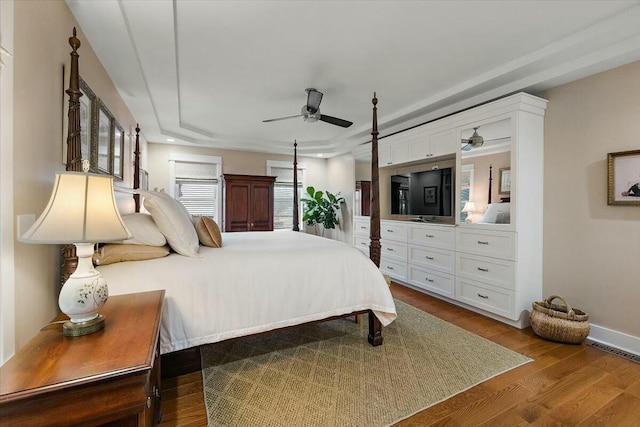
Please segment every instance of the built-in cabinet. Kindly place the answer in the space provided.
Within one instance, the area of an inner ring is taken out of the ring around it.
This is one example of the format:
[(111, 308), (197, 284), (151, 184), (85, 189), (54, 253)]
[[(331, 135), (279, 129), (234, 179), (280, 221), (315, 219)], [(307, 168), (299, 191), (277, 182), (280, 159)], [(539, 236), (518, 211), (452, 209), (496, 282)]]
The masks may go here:
[[(397, 281), (518, 327), (526, 327), (532, 302), (542, 298), (543, 166), (544, 119), (547, 100), (520, 93), (381, 139), (380, 167), (423, 164), (427, 169), (430, 163), (441, 161), (444, 156), (455, 157), (455, 216), (452, 224), (420, 223), (407, 218), (389, 215), (381, 220), (381, 271)], [(368, 254), (368, 236), (358, 232), (359, 224), (368, 223), (369, 218), (359, 217), (354, 222), (354, 245)], [(485, 142), (466, 151), (461, 150), (475, 129)], [(380, 181), (381, 194), (390, 194), (383, 189), (390, 183)], [(474, 209), (461, 215), (465, 205), (476, 205)], [(381, 206), (391, 201), (380, 198)]]
[(273, 231), (274, 193), (274, 187), (275, 177), (246, 175), (223, 174), (225, 195), (224, 200), (224, 226), (225, 232), (248, 231)]

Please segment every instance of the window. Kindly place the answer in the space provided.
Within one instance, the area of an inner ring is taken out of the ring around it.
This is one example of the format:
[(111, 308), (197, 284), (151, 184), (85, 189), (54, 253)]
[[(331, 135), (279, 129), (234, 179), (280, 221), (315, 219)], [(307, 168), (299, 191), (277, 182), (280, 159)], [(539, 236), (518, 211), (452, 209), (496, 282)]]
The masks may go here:
[(212, 217), (220, 225), (220, 182), (218, 178), (221, 164), (221, 158), (214, 156), (171, 155), (170, 160), (170, 172), (172, 184), (172, 196), (182, 203), (190, 214)]
[[(291, 230), (293, 227), (293, 164), (279, 161), (267, 161), (267, 175), (272, 176), (276, 176), (276, 180), (274, 184), (274, 229), (286, 229)], [(304, 169), (298, 165), (298, 170), (297, 174), (298, 184), (297, 188), (299, 207), (298, 205), (300, 226), (302, 225), (301, 219), (303, 215), (301, 198), (302, 196), (304, 176)]]

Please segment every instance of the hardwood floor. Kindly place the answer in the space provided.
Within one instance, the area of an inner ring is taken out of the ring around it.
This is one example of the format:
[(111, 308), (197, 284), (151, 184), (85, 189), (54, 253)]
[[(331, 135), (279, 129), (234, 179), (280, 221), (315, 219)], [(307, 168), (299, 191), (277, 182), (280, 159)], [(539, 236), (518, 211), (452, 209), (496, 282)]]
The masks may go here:
[[(579, 426), (640, 427), (640, 364), (635, 363), (585, 345), (567, 345), (550, 342), (535, 336), (530, 328), (520, 330), (393, 283), (391, 289), (394, 297), (483, 337), (532, 358), (532, 362), (489, 380), (396, 424), (397, 427), (454, 426)], [(162, 410), (164, 415), (160, 426), (207, 426), (206, 413), (203, 401), (202, 379), (200, 371), (163, 380)]]

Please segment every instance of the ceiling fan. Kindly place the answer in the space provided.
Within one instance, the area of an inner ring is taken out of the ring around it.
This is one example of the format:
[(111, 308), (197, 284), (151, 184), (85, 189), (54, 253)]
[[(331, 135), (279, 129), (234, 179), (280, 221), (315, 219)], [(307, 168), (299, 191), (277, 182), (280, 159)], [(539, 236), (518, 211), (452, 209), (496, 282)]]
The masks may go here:
[(468, 151), (472, 149), (472, 148), (476, 148), (482, 146), (484, 142), (484, 138), (477, 133), (477, 129), (480, 127), (473, 127), (474, 131), (472, 136), (468, 139), (461, 139), (461, 143), (464, 144), (461, 151)]
[(299, 117), (303, 117), (304, 121), (309, 122), (317, 122), (318, 120), (338, 126), (346, 128), (352, 125), (352, 122), (342, 119), (326, 115), (320, 113), (320, 105), (323, 95), (322, 93), (313, 88), (308, 88), (304, 90), (307, 92), (307, 104), (302, 106), (300, 114), (296, 115), (264, 120), (262, 122), (270, 122), (282, 120)]

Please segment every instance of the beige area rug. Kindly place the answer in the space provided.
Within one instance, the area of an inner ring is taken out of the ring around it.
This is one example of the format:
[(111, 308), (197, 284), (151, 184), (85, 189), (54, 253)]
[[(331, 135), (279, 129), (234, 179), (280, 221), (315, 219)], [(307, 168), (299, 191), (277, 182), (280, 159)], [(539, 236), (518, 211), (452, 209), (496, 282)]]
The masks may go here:
[(398, 319), (383, 330), (384, 344), (373, 348), (367, 341), (367, 318), (359, 325), (350, 318), (301, 327), (233, 341), (214, 344), (202, 348), (203, 383), (209, 426), (322, 426), (386, 426), (398, 421), (499, 374), (531, 361), (530, 359), (397, 300)]

